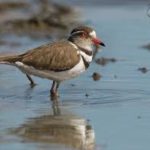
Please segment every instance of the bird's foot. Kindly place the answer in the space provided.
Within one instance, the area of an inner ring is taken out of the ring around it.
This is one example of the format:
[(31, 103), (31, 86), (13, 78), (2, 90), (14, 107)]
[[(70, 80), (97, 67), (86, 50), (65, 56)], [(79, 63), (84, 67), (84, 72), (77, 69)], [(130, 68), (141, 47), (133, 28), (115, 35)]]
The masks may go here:
[(30, 82), (31, 89), (32, 88), (37, 84), (35, 83), (34, 82), (34, 81), (31, 77), (30, 75), (26, 74), (27, 77)]
[(36, 83), (32, 82), (31, 84), (30, 82), (30, 87), (33, 88), (37, 85)]

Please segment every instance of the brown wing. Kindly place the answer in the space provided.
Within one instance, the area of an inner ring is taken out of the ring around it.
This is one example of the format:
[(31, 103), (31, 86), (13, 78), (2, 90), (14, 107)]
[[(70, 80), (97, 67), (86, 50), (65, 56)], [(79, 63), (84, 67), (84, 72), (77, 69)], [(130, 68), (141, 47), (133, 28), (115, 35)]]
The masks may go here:
[(59, 71), (67, 70), (73, 67), (78, 63), (80, 58), (78, 54), (77, 55), (77, 50), (67, 41), (61, 41), (51, 44), (47, 44), (29, 51), (26, 53), (22, 55), (22, 59), (21, 61), (25, 64), (32, 66), (38, 69), (44, 70), (48, 70)]

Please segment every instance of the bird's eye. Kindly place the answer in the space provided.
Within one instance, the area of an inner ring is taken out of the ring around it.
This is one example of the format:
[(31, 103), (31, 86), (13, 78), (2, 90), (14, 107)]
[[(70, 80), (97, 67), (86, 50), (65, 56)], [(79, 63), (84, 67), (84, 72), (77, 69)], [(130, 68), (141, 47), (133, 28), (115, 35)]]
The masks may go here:
[(81, 35), (81, 37), (87, 38), (87, 35), (84, 31)]

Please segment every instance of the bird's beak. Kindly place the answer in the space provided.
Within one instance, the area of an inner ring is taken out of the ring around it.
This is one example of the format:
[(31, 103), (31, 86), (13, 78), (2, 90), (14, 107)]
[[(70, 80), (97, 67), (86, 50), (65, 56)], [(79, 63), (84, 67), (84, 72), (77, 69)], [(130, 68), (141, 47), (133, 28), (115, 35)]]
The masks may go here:
[(105, 45), (101, 40), (97, 38), (93, 38), (92, 40), (93, 42), (96, 46), (100, 45), (104, 47), (105, 47)]

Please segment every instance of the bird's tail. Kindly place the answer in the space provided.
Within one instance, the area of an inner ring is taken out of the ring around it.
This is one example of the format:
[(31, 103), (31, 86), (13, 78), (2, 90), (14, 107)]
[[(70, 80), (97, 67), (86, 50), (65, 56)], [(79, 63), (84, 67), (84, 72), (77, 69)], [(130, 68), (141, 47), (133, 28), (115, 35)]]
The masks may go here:
[(0, 55), (0, 64), (10, 64), (15, 63), (15, 62), (20, 60), (21, 59), (19, 55)]

